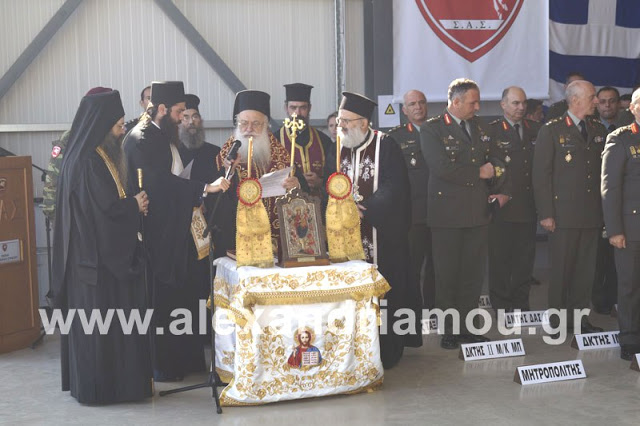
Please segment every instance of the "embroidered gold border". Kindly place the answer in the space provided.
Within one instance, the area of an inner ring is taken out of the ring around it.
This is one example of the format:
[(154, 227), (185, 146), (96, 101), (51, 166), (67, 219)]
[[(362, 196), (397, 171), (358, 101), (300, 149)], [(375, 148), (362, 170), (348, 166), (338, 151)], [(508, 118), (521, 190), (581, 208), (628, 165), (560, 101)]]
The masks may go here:
[[(239, 311), (231, 306), (228, 300), (218, 295), (214, 295), (214, 303), (217, 308), (225, 309), (231, 312), (232, 316), (228, 319), (242, 327), (246, 326), (247, 320), (244, 314)], [(207, 302), (207, 307), (210, 309), (211, 306), (210, 299)]]
[(386, 279), (382, 278), (371, 284), (361, 286), (331, 290), (301, 291), (256, 293), (252, 292), (247, 293), (244, 298), (244, 307), (249, 308), (255, 305), (289, 305), (319, 303), (332, 303), (352, 299), (357, 301), (373, 297), (381, 297), (388, 292), (391, 288)]
[(222, 381), (229, 384), (233, 379), (234, 378), (233, 373), (231, 373), (225, 370), (223, 370), (218, 367), (216, 367), (216, 372)]
[(108, 156), (102, 147), (98, 146), (95, 150), (100, 156), (103, 160), (109, 171), (116, 185), (120, 200), (126, 198), (126, 193), (122, 185), (116, 166)]
[[(304, 148), (296, 143), (296, 148), (300, 154), (303, 169), (303, 173), (307, 173), (311, 171), (310, 150), (314, 143), (318, 142), (322, 158), (322, 162), (324, 165), (326, 161), (324, 149), (323, 145), (317, 130), (313, 127), (309, 127), (309, 142)], [(280, 129), (280, 138), (282, 146), (286, 148), (285, 139), (285, 135), (290, 143), (293, 143), (291, 133), (287, 132), (284, 126)]]
[[(226, 393), (227, 388), (231, 388), (232, 383), (230, 381), (229, 384), (222, 392), (220, 396), (220, 401), (221, 405), (226, 407), (237, 406), (254, 406), (270, 404), (277, 401), (262, 402), (250, 403), (238, 401), (227, 396)], [(326, 396), (345, 395), (350, 395), (368, 392), (366, 393), (377, 391), (382, 387), (384, 380), (384, 375), (374, 382), (365, 386), (349, 391), (342, 392), (338, 394), (326, 395)], [(324, 398), (325, 396), (316, 396), (318, 397), (296, 398), (299, 399), (311, 399)]]
[(206, 220), (202, 211), (202, 206), (194, 207), (192, 213), (192, 220), (190, 225), (190, 229), (193, 240), (198, 256), (198, 260), (201, 260), (209, 256), (210, 236), (204, 237), (202, 235), (207, 226)]

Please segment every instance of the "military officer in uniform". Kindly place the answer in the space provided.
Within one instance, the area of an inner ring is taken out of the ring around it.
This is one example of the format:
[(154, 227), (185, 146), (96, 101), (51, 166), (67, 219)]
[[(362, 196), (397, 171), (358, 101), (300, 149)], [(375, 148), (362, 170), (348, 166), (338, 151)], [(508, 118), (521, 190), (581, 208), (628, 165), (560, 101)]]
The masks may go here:
[(636, 90), (633, 95), (630, 108), (636, 120), (631, 125), (620, 128), (609, 134), (603, 155), (601, 192), (604, 218), (610, 244), (614, 247), (615, 262), (618, 274), (618, 320), (620, 329), (621, 359), (631, 360), (634, 354), (640, 352), (640, 188), (638, 181), (640, 170), (640, 90)]
[(510, 183), (509, 187), (511, 198), (510, 202), (496, 212), (489, 227), (489, 275), (490, 297), (493, 308), (509, 310), (517, 309), (529, 310), (529, 292), (535, 256), (536, 232), (536, 214), (531, 177), (535, 142), (540, 125), (536, 122), (524, 118), (527, 100), (524, 90), (519, 87), (509, 87), (503, 91), (501, 104), (504, 114), (503, 118), (491, 122), (492, 134), (491, 144), (499, 151), (499, 158), (505, 163)]
[(448, 87), (448, 105), (443, 114), (428, 120), (421, 130), (421, 146), (429, 171), (427, 218), (432, 235), (432, 246), (436, 280), (436, 307), (443, 310), (451, 308), (457, 309), (460, 315), (461, 335), (455, 335), (449, 316), (444, 325), (444, 335), (441, 341), (441, 348), (456, 349), (460, 342), (478, 342), (488, 340), (483, 336), (471, 334), (465, 325), (466, 315), (477, 307), (484, 277), (487, 252), (488, 228), (490, 218), (489, 199), (503, 205), (508, 201), (508, 195), (496, 194), (488, 184), (495, 174), (494, 166), (488, 161), (491, 147), (490, 129), (474, 114), (479, 110), (480, 94), (478, 85), (470, 79), (456, 79)]
[[(151, 86), (147, 86), (140, 92), (140, 99), (139, 103), (142, 109), (142, 113), (146, 112), (149, 103), (151, 99)], [(137, 125), (140, 119), (140, 116), (138, 116), (129, 121), (125, 123), (125, 132), (127, 133)]]
[[(616, 302), (617, 294), (617, 280), (613, 248), (609, 242), (607, 233), (604, 228), (601, 237), (598, 241), (596, 269), (592, 291), (592, 302), (595, 312), (607, 315), (611, 313), (613, 307)], [(619, 123), (620, 109), (619, 92), (615, 87), (609, 86), (604, 86), (597, 91), (598, 104), (597, 106), (598, 116), (601, 122), (609, 133), (624, 125), (630, 124), (630, 121), (623, 124)]]
[(425, 95), (417, 90), (410, 90), (404, 95), (402, 110), (410, 122), (391, 129), (388, 133), (400, 146), (403, 153), (409, 176), (411, 191), (412, 215), (412, 226), (410, 230), (409, 237), (411, 260), (411, 277), (415, 283), (420, 283), (423, 266), (425, 266), (425, 278), (422, 286), (423, 307), (428, 309), (435, 307), (435, 277), (434, 273), (431, 246), (431, 234), (427, 224), (427, 188), (429, 172), (420, 148), (420, 128), (427, 120), (427, 103)]
[[(568, 109), (568, 105), (566, 99), (562, 99), (562, 100), (550, 105), (546, 115), (546, 121), (548, 122), (554, 119), (562, 116)], [(579, 72), (569, 72), (567, 75), (565, 85), (565, 90), (571, 82), (579, 80), (586, 80), (583, 74)]]
[[(578, 80), (569, 84), (566, 91), (568, 110), (564, 115), (544, 125), (538, 135), (534, 156), (533, 180), (535, 201), (540, 223), (549, 233), (549, 245), (551, 257), (551, 273), (549, 291), (549, 308), (567, 309), (567, 325), (572, 329), (575, 310), (589, 308), (595, 267), (598, 239), (603, 225), (600, 192), (600, 174), (601, 156), (607, 131), (599, 121), (591, 116), (594, 112), (597, 102), (594, 85), (586, 81)], [(602, 331), (599, 327), (592, 326), (587, 318), (582, 318), (581, 324), (575, 324), (576, 329), (586, 333)], [(557, 326), (559, 322), (557, 315), (550, 318), (552, 325)]]

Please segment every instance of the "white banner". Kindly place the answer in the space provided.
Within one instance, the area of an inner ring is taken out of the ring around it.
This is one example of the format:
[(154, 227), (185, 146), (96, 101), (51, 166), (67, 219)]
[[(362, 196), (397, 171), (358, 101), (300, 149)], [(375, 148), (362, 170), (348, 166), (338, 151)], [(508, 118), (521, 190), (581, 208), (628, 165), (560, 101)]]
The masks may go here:
[(430, 102), (447, 101), (447, 87), (453, 79), (462, 77), (471, 78), (479, 84), (482, 100), (499, 100), (504, 88), (515, 85), (523, 87), (529, 98), (547, 98), (549, 90), (549, 15), (548, 2), (536, 0), (393, 0), (394, 100), (401, 100), (404, 93), (412, 89), (418, 89), (424, 92)]

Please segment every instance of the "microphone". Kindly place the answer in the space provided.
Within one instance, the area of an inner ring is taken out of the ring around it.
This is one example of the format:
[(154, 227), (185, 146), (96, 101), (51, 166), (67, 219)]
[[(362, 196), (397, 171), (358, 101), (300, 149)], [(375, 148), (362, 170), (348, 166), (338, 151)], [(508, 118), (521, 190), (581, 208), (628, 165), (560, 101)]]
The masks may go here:
[[(237, 158), (239, 148), (242, 146), (242, 142), (236, 139), (233, 143), (231, 148), (226, 158), (227, 161), (232, 162)], [(231, 166), (225, 176), (225, 179), (228, 179), (231, 174), (232, 174), (233, 168)]]
[[(221, 198), (223, 194), (219, 194), (211, 211), (208, 217), (207, 226), (203, 233), (203, 238), (206, 238), (209, 234), (215, 227), (213, 224), (213, 219), (218, 207)], [(238, 151), (242, 144), (242, 142), (238, 140), (235, 140), (226, 158), (227, 161), (232, 162), (237, 158)], [(231, 166), (225, 174), (225, 179), (229, 179), (233, 172), (235, 167)]]

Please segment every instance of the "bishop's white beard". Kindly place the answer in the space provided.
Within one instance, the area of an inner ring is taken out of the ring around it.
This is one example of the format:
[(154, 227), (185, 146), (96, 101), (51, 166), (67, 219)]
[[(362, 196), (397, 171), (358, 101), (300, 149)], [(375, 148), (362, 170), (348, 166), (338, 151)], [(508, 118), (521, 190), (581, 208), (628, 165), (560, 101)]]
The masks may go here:
[(341, 146), (352, 149), (358, 146), (363, 143), (366, 135), (360, 128), (355, 128), (349, 129), (348, 134), (343, 133), (343, 129), (339, 127), (337, 133), (340, 138)]
[[(271, 160), (270, 140), (267, 127), (266, 126), (262, 133), (253, 137), (253, 151), (252, 162), (258, 166), (263, 167), (263, 168), (268, 166)], [(248, 160), (249, 137), (243, 136), (240, 130), (236, 128), (234, 132), (234, 138), (238, 140), (242, 143), (238, 151), (241, 157), (241, 162), (246, 164)]]

